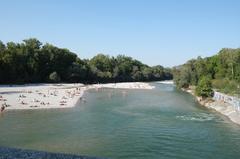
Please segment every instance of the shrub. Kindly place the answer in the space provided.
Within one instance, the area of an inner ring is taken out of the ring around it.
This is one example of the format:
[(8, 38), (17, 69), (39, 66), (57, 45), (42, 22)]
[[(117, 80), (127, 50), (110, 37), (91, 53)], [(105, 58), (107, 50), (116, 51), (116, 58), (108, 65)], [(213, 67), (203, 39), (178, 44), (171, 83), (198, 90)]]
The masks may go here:
[(209, 78), (204, 77), (199, 80), (201, 81), (199, 81), (197, 86), (195, 92), (197, 96), (206, 97), (211, 97), (213, 94), (212, 86), (211, 81)]
[(49, 76), (50, 81), (53, 82), (60, 82), (61, 80), (61, 79), (57, 72), (55, 71), (56, 72), (52, 72)]

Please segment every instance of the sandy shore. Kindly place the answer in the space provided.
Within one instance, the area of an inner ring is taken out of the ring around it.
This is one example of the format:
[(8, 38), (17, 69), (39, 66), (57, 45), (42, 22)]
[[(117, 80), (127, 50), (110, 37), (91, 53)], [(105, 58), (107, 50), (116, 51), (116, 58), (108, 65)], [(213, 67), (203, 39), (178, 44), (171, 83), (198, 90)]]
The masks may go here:
[(233, 106), (228, 103), (222, 101), (218, 101), (211, 98), (212, 99), (203, 99), (194, 95), (193, 90), (190, 89), (186, 90), (184, 89), (182, 90), (191, 94), (196, 97), (196, 100), (202, 105), (206, 107), (214, 110), (226, 116), (233, 122), (240, 125), (240, 112), (235, 109), (234, 106)]
[(65, 108), (74, 107), (81, 98), (84, 102), (86, 100), (82, 98), (85, 90), (91, 89), (107, 88), (126, 89), (153, 89), (154, 87), (147, 83), (135, 82), (130, 82), (126, 83), (120, 83), (98, 84), (91, 85), (75, 84), (41, 84), (19, 85), (0, 85), (0, 106), (4, 106), (5, 110), (18, 109), (37, 109), (58, 108)]
[(155, 87), (150, 85), (151, 84), (140, 82), (125, 82), (123, 83), (116, 83), (100, 84), (95, 84), (90, 86), (90, 87), (95, 88), (108, 88), (123, 89), (152, 89)]
[(0, 96), (1, 94), (3, 100), (0, 101), (0, 104), (6, 104), (6, 109), (31, 109), (52, 108), (60, 108), (73, 107), (79, 99), (83, 94), (85, 89), (83, 84), (61, 84), (57, 85), (49, 84), (38, 84), (36, 85), (21, 85), (5, 86), (1, 86), (0, 89)]

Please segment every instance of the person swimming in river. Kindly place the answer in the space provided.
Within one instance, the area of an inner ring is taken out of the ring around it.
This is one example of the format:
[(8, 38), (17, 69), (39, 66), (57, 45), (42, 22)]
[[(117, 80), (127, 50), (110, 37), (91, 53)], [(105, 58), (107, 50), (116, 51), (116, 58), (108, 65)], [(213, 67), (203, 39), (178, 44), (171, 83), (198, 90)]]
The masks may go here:
[(1, 109), (0, 111), (3, 112), (5, 110), (5, 106), (3, 105), (2, 104)]

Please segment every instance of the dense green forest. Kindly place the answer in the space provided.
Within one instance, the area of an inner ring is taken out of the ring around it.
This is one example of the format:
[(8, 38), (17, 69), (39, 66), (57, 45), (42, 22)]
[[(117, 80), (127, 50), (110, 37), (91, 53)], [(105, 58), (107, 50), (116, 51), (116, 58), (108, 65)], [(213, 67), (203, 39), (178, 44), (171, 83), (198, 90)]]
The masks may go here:
[(0, 41), (0, 83), (20, 83), (65, 82), (81, 82), (86, 83), (109, 82), (139, 81), (144, 81), (165, 80), (172, 79), (171, 69), (162, 67), (160, 65), (152, 67), (142, 63), (139, 61), (123, 55), (119, 55), (116, 57), (112, 57), (103, 54), (99, 54), (89, 60), (87, 59), (80, 59), (76, 54), (71, 52), (67, 49), (62, 49), (47, 43), (43, 45), (40, 41), (34, 38), (30, 38), (20, 43), (9, 42), (5, 44)]
[(173, 72), (175, 84), (180, 88), (187, 88), (190, 86), (196, 86), (196, 94), (202, 96), (211, 96), (212, 88), (225, 93), (233, 95), (240, 94), (240, 48), (236, 49), (225, 48), (221, 50), (217, 54), (211, 57), (204, 58), (198, 57), (197, 59), (193, 59), (180, 66), (174, 67)]

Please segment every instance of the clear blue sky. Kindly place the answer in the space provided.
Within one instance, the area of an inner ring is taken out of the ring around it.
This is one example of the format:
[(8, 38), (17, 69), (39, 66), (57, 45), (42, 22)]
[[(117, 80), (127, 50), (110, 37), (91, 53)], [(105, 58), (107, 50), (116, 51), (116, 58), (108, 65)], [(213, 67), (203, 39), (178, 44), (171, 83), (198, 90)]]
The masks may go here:
[(124, 54), (130, 56), (150, 65), (155, 65), (160, 64), (164, 66), (172, 66), (181, 64), (194, 57), (201, 56), (205, 57), (217, 53), (221, 48), (226, 47), (236, 48), (240, 46), (240, 0), (138, 0), (14, 0), (1, 0), (0, 6), (0, 38), (4, 43), (9, 41), (20, 42), (24, 39), (32, 37), (38, 38), (42, 42), (48, 42), (60, 47), (67, 48), (78, 54), (80, 58), (90, 58), (99, 53), (103, 53), (111, 55)]

